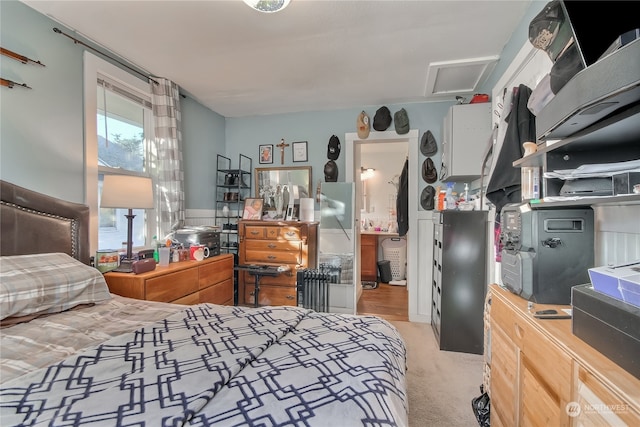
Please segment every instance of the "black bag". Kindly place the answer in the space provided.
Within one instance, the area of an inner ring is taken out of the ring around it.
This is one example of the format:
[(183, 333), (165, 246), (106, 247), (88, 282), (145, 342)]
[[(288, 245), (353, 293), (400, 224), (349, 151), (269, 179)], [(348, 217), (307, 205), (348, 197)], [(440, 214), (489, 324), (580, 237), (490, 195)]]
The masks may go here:
[(480, 427), (490, 427), (490, 399), (487, 393), (483, 391), (483, 385), (480, 386), (481, 395), (477, 397), (472, 399), (472, 408), (477, 421)]

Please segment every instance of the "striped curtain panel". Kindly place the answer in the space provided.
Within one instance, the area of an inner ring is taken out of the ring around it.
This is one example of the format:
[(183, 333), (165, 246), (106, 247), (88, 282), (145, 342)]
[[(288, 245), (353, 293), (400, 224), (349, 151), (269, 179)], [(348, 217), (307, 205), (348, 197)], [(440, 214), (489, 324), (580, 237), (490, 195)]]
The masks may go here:
[(185, 212), (184, 179), (182, 151), (180, 100), (179, 87), (170, 80), (154, 77), (154, 81), (150, 82), (152, 97), (155, 137), (151, 149), (151, 164), (149, 168), (156, 180), (156, 192), (157, 234), (158, 238), (163, 238), (172, 231), (184, 225)]

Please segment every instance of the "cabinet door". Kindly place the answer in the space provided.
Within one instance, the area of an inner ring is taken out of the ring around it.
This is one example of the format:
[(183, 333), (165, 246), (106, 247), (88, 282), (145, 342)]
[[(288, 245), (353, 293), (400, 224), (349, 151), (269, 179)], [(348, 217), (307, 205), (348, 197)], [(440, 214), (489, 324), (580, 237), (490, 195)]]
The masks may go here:
[(361, 280), (376, 281), (377, 279), (377, 247), (378, 235), (373, 235), (361, 234)]
[(569, 355), (558, 347), (519, 316), (516, 321), (520, 327), (522, 338), (520, 369), (520, 406), (521, 426), (569, 426), (571, 421), (566, 408), (571, 399), (572, 377), (572, 360)]
[(490, 328), (491, 338), (491, 374), (490, 385), (491, 407), (491, 426), (517, 426), (518, 366), (519, 350), (509, 338), (507, 334), (492, 319)]
[(581, 365), (578, 370), (578, 377), (576, 395), (575, 400), (578, 404), (579, 412), (574, 413), (577, 425), (582, 426), (640, 426), (640, 415), (635, 407), (624, 399), (617, 395), (609, 388), (583, 367)]
[(490, 103), (453, 105), (444, 120), (443, 130), (442, 159), (442, 179), (456, 182), (471, 181), (480, 177), (481, 173), (481, 162), (479, 161), (483, 156), (488, 141), (491, 135), (491, 122)]

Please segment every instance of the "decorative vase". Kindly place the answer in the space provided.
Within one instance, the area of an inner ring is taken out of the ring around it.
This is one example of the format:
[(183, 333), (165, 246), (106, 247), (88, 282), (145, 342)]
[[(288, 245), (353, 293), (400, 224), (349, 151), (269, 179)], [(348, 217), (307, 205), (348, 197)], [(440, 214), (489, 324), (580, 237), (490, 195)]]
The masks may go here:
[(276, 218), (280, 218), (282, 217), (284, 201), (283, 198), (283, 194), (280, 186), (277, 186), (276, 192), (274, 196), (274, 200), (276, 211)]

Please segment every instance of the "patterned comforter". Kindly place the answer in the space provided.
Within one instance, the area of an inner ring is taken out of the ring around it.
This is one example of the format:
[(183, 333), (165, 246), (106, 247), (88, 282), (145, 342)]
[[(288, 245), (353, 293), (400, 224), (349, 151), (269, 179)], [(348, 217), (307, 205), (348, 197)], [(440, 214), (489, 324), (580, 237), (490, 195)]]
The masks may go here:
[(161, 320), (114, 337), (54, 363), (3, 382), (0, 394), (0, 419), (3, 425), (87, 425), (106, 426), (125, 425), (148, 426), (232, 426), (249, 425), (272, 426), (407, 426), (407, 406), (405, 376), (405, 347), (401, 336), (391, 324), (377, 317), (320, 313), (296, 307), (274, 307), (248, 308), (202, 304), (185, 308)]

